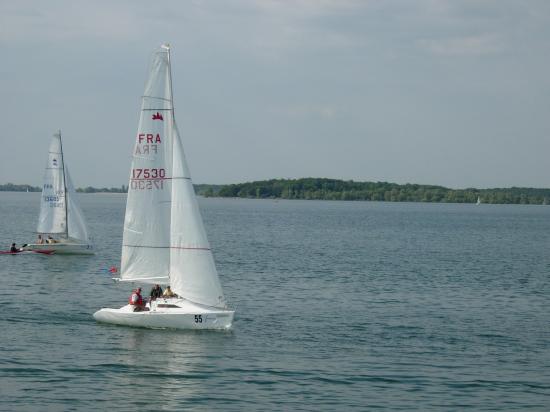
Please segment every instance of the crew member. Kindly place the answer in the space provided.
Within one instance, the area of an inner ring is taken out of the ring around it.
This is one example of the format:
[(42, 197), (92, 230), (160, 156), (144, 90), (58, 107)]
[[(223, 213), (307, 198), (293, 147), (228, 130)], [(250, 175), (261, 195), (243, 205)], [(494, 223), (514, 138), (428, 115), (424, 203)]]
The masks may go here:
[(159, 284), (155, 284), (150, 293), (150, 299), (151, 301), (155, 300), (160, 297), (161, 297), (163, 292), (162, 289)]
[(141, 295), (141, 287), (137, 287), (139, 288), (135, 289), (129, 299), (129, 304), (134, 306), (133, 312), (145, 311), (145, 306), (144, 301)]
[(168, 285), (165, 290), (162, 296), (165, 297), (173, 297), (177, 296), (171, 289), (169, 285)]
[(19, 252), (21, 251), (17, 248), (15, 243), (12, 243), (10, 250), (10, 252), (15, 253)]

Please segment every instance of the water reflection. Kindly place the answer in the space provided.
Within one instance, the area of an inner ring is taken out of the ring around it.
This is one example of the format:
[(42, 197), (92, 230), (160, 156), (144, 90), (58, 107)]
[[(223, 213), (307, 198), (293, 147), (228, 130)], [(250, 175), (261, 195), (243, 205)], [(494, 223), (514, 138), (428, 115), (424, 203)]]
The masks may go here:
[(121, 328), (126, 338), (119, 340), (120, 345), (116, 352), (116, 358), (122, 372), (117, 378), (118, 385), (128, 398), (145, 400), (154, 399), (160, 402), (159, 408), (173, 408), (187, 400), (201, 398), (209, 395), (203, 383), (209, 376), (218, 372), (216, 365), (220, 355), (226, 351), (225, 347), (231, 344), (232, 336), (231, 332), (158, 330), (129, 328)]

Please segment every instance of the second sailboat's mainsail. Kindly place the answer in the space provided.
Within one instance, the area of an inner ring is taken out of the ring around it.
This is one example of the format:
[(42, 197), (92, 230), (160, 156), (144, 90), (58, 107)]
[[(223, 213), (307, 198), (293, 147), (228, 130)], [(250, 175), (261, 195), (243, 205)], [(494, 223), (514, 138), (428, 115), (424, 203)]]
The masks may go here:
[(63, 158), (61, 138), (60, 132), (53, 135), (49, 149), (47, 164), (44, 175), (39, 220), (37, 228), (37, 233), (58, 235), (84, 242), (88, 242), (88, 236), (84, 219), (81, 211), (76, 200), (76, 194), (70, 178), (68, 170)]
[(64, 169), (61, 145), (61, 138), (60, 134), (54, 134), (50, 144), (47, 163), (44, 175), (39, 220), (37, 228), (37, 233), (60, 234), (67, 234), (66, 222), (65, 183), (63, 168)]
[(225, 306), (224, 297), (202, 221), (184, 155), (180, 137), (174, 119), (172, 99), (169, 46), (162, 46), (154, 53), (149, 77), (142, 100), (142, 107), (131, 168), (123, 237), (121, 272), (121, 280), (138, 281), (146, 283), (170, 283), (174, 291), (181, 296), (196, 303), (221, 307)]

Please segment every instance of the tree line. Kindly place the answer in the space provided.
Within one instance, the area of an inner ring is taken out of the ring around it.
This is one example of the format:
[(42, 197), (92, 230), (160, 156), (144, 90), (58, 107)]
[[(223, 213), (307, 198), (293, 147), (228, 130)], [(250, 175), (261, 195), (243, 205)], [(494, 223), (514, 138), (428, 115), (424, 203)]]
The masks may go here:
[[(410, 202), (476, 203), (478, 197), (482, 203), (499, 204), (550, 204), (550, 189), (510, 187), (506, 188), (478, 189), (474, 188), (458, 189), (451, 189), (441, 186), (413, 184), (400, 184), (384, 182), (358, 182), (351, 180), (344, 180), (321, 178), (303, 178), (299, 179), (277, 179), (225, 185), (198, 184), (194, 186), (196, 194), (208, 197), (232, 197), (264, 199), (344, 200)], [(128, 192), (128, 186), (122, 185), (121, 187), (103, 188), (87, 187), (76, 189), (82, 193), (124, 193)], [(0, 185), (0, 191), (39, 192), (42, 188), (24, 184), (20, 185), (9, 183)]]
[[(42, 187), (33, 186), (26, 184), (16, 184), (8, 183), (0, 185), (0, 191), (21, 192), (42, 192)], [(84, 188), (77, 188), (76, 191), (82, 193), (126, 193), (128, 189), (128, 186), (123, 185), (120, 187), (115, 187), (109, 188), (105, 187), (101, 188), (97, 188), (89, 186)]]
[(304, 178), (300, 179), (275, 179), (217, 186), (201, 185), (201, 189), (196, 193), (208, 197), (234, 197), (264, 199), (268, 198), (279, 199), (351, 200), (373, 201), (410, 202), (475, 203), (479, 196), (481, 203), (500, 204), (545, 204), (550, 203), (550, 189), (524, 188), (515, 187), (509, 188), (478, 189), (474, 188), (460, 189), (451, 189), (441, 186), (413, 184), (400, 184), (384, 182), (361, 182), (322, 178)]

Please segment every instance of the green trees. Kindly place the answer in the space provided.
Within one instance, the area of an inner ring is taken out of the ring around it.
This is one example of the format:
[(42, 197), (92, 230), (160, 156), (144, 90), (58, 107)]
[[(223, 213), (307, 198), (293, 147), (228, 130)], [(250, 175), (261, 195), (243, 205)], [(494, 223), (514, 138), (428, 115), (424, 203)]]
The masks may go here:
[(542, 204), (545, 198), (550, 198), (550, 189), (517, 188), (495, 189), (451, 189), (440, 186), (429, 185), (407, 184), (402, 185), (385, 182), (360, 182), (321, 178), (304, 178), (300, 179), (276, 179), (218, 186), (215, 195), (222, 197), (262, 198), (305, 199), (340, 200), (359, 200), (405, 202), (436, 202), (459, 203), (475, 203), (479, 195), (483, 203), (505, 203)]
[[(440, 186), (429, 185), (407, 184), (402, 185), (385, 182), (360, 182), (323, 178), (303, 178), (301, 179), (275, 179), (227, 185), (220, 185), (198, 184), (194, 186), (196, 194), (207, 197), (224, 197), (301, 199), (324, 200), (349, 200), (407, 202), (475, 203), (479, 196), (482, 203), (497, 204), (550, 204), (550, 189), (524, 188), (513, 187), (509, 188), (479, 189), (472, 188), (462, 189), (451, 189)], [(128, 191), (128, 187), (124, 185), (119, 188), (99, 188), (89, 187), (77, 189), (79, 192), (90, 193), (102, 192), (119, 193)], [(0, 191), (37, 191), (42, 188), (25, 185), (16, 185), (9, 183), (0, 186)]]

